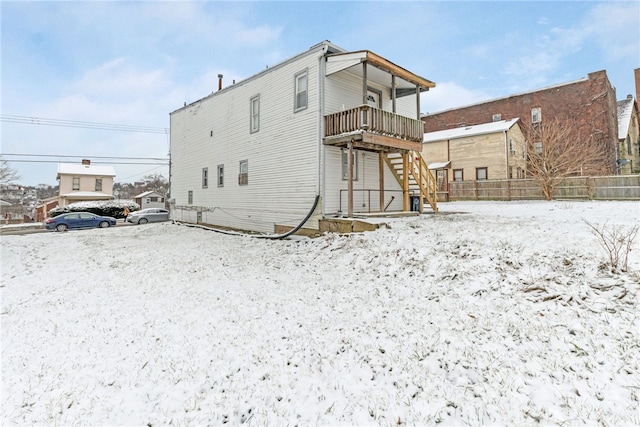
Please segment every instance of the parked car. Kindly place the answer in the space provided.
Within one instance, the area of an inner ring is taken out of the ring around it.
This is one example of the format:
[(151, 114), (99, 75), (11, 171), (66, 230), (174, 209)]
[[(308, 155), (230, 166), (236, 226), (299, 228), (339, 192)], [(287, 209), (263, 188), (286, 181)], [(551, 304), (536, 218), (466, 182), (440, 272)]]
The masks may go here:
[(105, 216), (101, 216), (88, 212), (74, 212), (72, 213), (62, 214), (55, 217), (46, 219), (44, 225), (47, 230), (64, 231), (71, 229), (94, 228), (106, 228), (116, 225), (116, 218)]
[(164, 209), (156, 208), (148, 208), (137, 211), (130, 214), (126, 217), (126, 222), (137, 224), (144, 224), (150, 222), (160, 222), (169, 220), (169, 211)]

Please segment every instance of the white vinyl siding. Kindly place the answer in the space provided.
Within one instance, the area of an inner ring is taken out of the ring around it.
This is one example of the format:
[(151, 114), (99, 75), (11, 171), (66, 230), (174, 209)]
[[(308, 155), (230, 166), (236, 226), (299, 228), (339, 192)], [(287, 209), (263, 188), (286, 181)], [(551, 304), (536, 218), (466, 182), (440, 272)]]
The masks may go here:
[[(272, 68), (246, 81), (241, 82), (176, 111), (171, 114), (171, 153), (172, 163), (171, 176), (172, 194), (176, 195), (172, 217), (180, 220), (196, 222), (196, 210), (179, 207), (187, 205), (187, 191), (193, 189), (194, 205), (202, 207), (202, 221), (209, 224), (273, 233), (275, 224), (295, 227), (305, 217), (312, 205), (318, 190), (318, 156), (321, 145), (318, 97), (318, 51)], [(227, 165), (229, 176), (223, 186), (202, 190), (199, 185), (201, 166), (203, 164)], [(307, 70), (308, 107), (294, 114), (294, 76), (302, 70)], [(247, 120), (251, 115), (249, 99), (260, 93), (260, 131), (255, 133), (247, 133)], [(239, 162), (249, 159), (249, 185), (239, 185), (236, 177), (239, 172)], [(305, 227), (318, 228), (318, 219), (315, 215)]]

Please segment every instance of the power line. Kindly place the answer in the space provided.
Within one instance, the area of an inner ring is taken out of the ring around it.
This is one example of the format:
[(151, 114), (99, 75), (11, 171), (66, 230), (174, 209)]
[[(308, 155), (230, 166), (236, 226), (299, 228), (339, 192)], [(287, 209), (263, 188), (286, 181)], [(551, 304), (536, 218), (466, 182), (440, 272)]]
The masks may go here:
[(119, 131), (148, 133), (165, 134), (169, 134), (169, 128), (141, 126), (103, 123), (56, 119), (34, 117), (11, 115), (0, 115), (0, 121), (14, 123), (64, 127), (85, 128), (89, 129)]
[[(31, 154), (9, 153), (0, 153), (0, 156), (32, 157), (45, 157), (68, 158), (76, 158), (99, 159), (110, 159), (133, 160), (147, 160), (168, 161), (168, 158), (146, 157), (140, 157), (110, 156), (91, 156), (69, 155), (40, 154)], [(6, 160), (9, 161), (18, 161), (16, 160)]]
[[(164, 165), (169, 166), (168, 160), (166, 163), (138, 162), (108, 162), (92, 161), (91, 165), (92, 164), (106, 164), (129, 165)], [(60, 161), (52, 160), (29, 160), (20, 159), (16, 160), (7, 160), (8, 162), (17, 163), (60, 163)]]

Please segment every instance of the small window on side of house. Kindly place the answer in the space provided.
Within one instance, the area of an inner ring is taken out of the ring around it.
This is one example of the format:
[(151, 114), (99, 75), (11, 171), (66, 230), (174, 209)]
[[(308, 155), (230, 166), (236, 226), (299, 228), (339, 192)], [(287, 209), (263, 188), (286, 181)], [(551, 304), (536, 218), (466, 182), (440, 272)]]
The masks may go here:
[(501, 121), (502, 119), (502, 118), (501, 114), (493, 114), (492, 119), (493, 122)]
[(487, 180), (488, 178), (488, 168), (486, 167), (479, 167), (477, 168), (476, 169), (476, 180)]
[(204, 189), (208, 188), (208, 168), (203, 168), (202, 171), (202, 188)]
[(248, 185), (248, 160), (242, 160), (239, 165), (239, 169), (238, 182), (239, 185)]
[(531, 108), (531, 122), (534, 123), (539, 123), (542, 121), (541, 112), (541, 107)]
[(260, 125), (260, 97), (261, 96), (257, 95), (251, 98), (250, 105), (251, 114), (250, 121), (250, 133), (254, 133), (259, 131)]
[(217, 186), (220, 187), (224, 187), (224, 165), (222, 164), (217, 166)]
[(193, 192), (194, 191), (190, 190), (188, 192), (188, 203), (189, 205), (193, 204)]
[(102, 179), (100, 178), (96, 178), (95, 183), (95, 191), (97, 192), (101, 192), (102, 190)]
[(307, 70), (306, 70), (295, 75), (295, 87), (294, 91), (295, 95), (294, 108), (294, 112), (296, 112), (307, 108), (308, 104), (308, 77)]
[[(341, 149), (342, 163), (342, 180), (348, 180), (349, 178), (348, 156), (349, 150), (347, 149)], [(353, 153), (353, 180), (356, 181), (358, 180), (358, 158), (357, 153), (355, 150)]]
[(509, 151), (511, 155), (515, 155), (516, 153), (513, 139), (511, 137), (509, 140)]
[(79, 189), (80, 191), (80, 177), (73, 177), (72, 186), (72, 190), (78, 191)]
[(463, 181), (463, 169), (454, 169), (453, 172), (453, 180), (456, 181)]

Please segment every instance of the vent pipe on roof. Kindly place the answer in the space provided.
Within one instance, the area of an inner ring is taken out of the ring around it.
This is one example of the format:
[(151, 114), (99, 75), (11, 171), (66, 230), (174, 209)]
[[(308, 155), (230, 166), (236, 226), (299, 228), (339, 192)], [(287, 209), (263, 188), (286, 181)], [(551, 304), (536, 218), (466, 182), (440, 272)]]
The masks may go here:
[(223, 74), (218, 74), (218, 90), (221, 90), (222, 88), (222, 84)]

